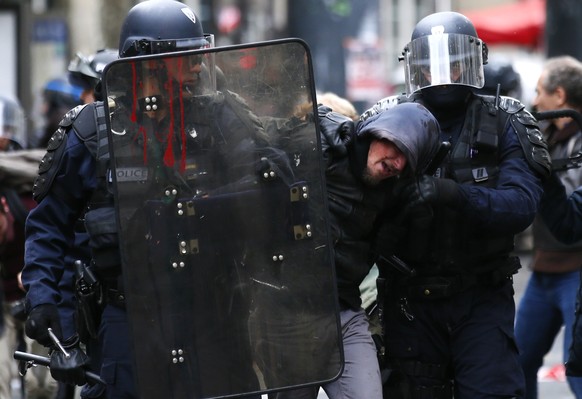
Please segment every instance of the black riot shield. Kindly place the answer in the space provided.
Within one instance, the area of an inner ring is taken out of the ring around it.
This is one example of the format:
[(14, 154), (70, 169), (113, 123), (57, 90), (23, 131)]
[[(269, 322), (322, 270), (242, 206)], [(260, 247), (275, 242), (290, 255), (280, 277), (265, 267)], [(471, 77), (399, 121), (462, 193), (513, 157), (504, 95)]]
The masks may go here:
[(319, 138), (314, 119), (315, 107), (310, 55), (304, 43), (294, 39), (118, 60), (107, 67), (104, 73), (109, 146), (118, 219), (126, 306), (135, 356), (136, 381), (142, 398), (215, 398), (273, 391), (328, 382), (341, 374), (343, 360), (336, 291)]

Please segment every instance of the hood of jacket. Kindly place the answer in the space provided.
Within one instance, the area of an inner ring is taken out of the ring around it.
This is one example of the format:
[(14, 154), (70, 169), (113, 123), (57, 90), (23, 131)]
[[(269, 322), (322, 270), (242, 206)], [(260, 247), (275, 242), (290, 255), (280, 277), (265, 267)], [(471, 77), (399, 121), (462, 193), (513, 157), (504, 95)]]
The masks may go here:
[(356, 135), (357, 140), (368, 141), (373, 138), (390, 140), (403, 152), (407, 159), (407, 169), (414, 174), (422, 174), (439, 150), (440, 144), (440, 128), (437, 120), (424, 105), (416, 103), (401, 103), (385, 110), (365, 120), (357, 126)]

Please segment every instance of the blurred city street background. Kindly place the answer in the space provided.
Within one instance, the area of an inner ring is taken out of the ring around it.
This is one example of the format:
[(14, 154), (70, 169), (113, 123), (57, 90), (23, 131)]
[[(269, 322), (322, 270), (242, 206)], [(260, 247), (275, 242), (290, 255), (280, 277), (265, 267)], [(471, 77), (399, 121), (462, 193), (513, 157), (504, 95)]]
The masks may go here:
[[(481, 39), (487, 43), (491, 60), (501, 59), (511, 64), (522, 76), (522, 100), (526, 106), (530, 105), (541, 63), (546, 57), (565, 54), (581, 58), (582, 48), (578, 44), (582, 38), (582, 1), (552, 2), (544, 0), (433, 0), (411, 2), (404, 0), (182, 0), (196, 10), (206, 32), (215, 34), (215, 46), (247, 43), (291, 37), (303, 39), (310, 46), (316, 89), (321, 92), (331, 91), (350, 100), (361, 113), (382, 97), (401, 93), (404, 74), (399, 57), (417, 21), (430, 13), (442, 11), (458, 11), (468, 16), (473, 22)], [(0, 92), (16, 97), (28, 112), (30, 129), (42, 124), (35, 102), (45, 83), (64, 74), (70, 61), (77, 52), (88, 55), (102, 48), (117, 48), (120, 23), (127, 11), (139, 0), (0, 0), (0, 32), (4, 39), (0, 44), (0, 52), (6, 61), (0, 65)]]

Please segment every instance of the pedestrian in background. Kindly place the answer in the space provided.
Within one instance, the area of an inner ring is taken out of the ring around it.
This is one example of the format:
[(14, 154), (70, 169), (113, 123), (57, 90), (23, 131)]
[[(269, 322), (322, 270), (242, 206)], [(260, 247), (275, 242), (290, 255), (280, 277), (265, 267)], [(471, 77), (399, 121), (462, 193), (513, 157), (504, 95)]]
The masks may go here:
[[(565, 362), (571, 343), (575, 312), (577, 290), (580, 283), (580, 269), (582, 265), (582, 241), (569, 244), (562, 243), (553, 236), (541, 217), (537, 215), (533, 224), (533, 255), (532, 262), (529, 266), (532, 271), (523, 296), (517, 308), (515, 332), (520, 355), (520, 362), (524, 372), (526, 383), (526, 399), (534, 399), (538, 397), (537, 374), (544, 361), (544, 356), (550, 351), (559, 332), (564, 327), (563, 351)], [(536, 86), (536, 95), (532, 104), (538, 112), (572, 109), (578, 112), (582, 112), (582, 63), (569, 55), (547, 59)], [(549, 121), (544, 133), (553, 160), (570, 158), (581, 149), (582, 141), (581, 128), (573, 118), (557, 118)], [(559, 170), (554, 173), (564, 186), (567, 194), (571, 194), (577, 187), (582, 186), (582, 171), (579, 167), (566, 170)], [(582, 398), (582, 377), (567, 376), (567, 381), (576, 398)]]
[[(14, 351), (24, 349), (42, 355), (46, 355), (46, 349), (24, 335), (25, 308), (24, 303), (25, 293), (19, 284), (18, 276), (24, 265), (24, 251), (25, 221), (29, 211), (35, 206), (31, 192), (34, 178), (40, 159), (38, 151), (23, 153), (23, 148), (27, 148), (24, 111), (18, 101), (0, 94), (0, 197), (2, 202), (0, 210), (0, 219), (5, 220), (10, 234), (2, 236), (2, 228), (0, 228), (0, 281), (3, 294), (2, 302), (4, 327), (0, 335), (0, 399), (12, 399), (14, 394), (11, 388), (12, 382), (18, 378), (17, 362), (13, 358)], [(39, 367), (30, 371), (21, 381), (24, 385), (22, 391), (28, 399), (54, 399), (57, 392), (57, 383), (50, 375), (46, 367)], [(17, 154), (23, 154), (20, 158)]]

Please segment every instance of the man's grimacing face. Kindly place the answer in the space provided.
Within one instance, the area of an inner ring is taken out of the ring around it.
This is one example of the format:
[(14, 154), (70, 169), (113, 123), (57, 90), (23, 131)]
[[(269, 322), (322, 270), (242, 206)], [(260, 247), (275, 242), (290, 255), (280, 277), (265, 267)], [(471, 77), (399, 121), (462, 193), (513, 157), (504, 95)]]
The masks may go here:
[(364, 175), (364, 179), (370, 184), (375, 185), (388, 178), (398, 175), (402, 173), (407, 163), (406, 157), (398, 148), (395, 144), (385, 139), (373, 139), (370, 144), (367, 161), (367, 166)]

